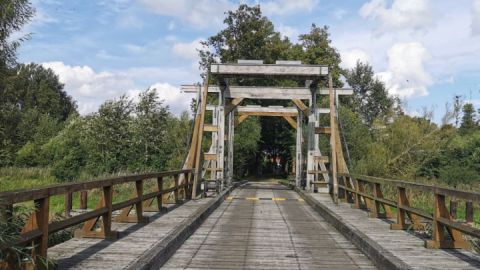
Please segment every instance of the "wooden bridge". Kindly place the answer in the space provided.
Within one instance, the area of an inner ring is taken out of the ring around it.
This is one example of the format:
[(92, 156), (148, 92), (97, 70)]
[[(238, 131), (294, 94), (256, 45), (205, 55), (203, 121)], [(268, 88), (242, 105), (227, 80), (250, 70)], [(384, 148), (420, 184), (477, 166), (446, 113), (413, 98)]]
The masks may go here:
[[(480, 256), (474, 251), (480, 234), (473, 221), (480, 199), (480, 194), (404, 181), (350, 174), (343, 156), (336, 110), (340, 95), (352, 95), (352, 89), (334, 89), (328, 67), (281, 61), (274, 65), (265, 65), (256, 61), (243, 61), (236, 64), (212, 64), (209, 75), (217, 80), (217, 85), (210, 85), (208, 76), (204, 86), (185, 86), (184, 91), (198, 93), (198, 106), (191, 146), (183, 170), (141, 174), (27, 190), (0, 193), (0, 217), (2, 222), (14, 223), (16, 206), (33, 201), (35, 210), (17, 237), (0, 241), (2, 253), (1, 269), (161, 269), (452, 269), (480, 269)], [(295, 164), (295, 179), (285, 186), (272, 182), (233, 181), (233, 139), (235, 127), (252, 115), (284, 118), (297, 132)], [(246, 86), (229, 85), (239, 78), (260, 78), (273, 82), (287, 79), (303, 83), (304, 87)], [(241, 106), (242, 100), (269, 99), (290, 100), (296, 107), (277, 107)], [(52, 218), (51, 199), (64, 199), (65, 213), (61, 218)], [(57, 233), (66, 231), (74, 232), (74, 238), (56, 245), (50, 243)], [(423, 197), (432, 207), (426, 209), (412, 203), (412, 197)], [(330, 149), (319, 149), (319, 136), (330, 136)], [(317, 97), (328, 96), (329, 108), (317, 108)], [(330, 126), (320, 127), (320, 114), (327, 114)], [(211, 144), (207, 151), (203, 151), (203, 138), (209, 136)], [(119, 190), (131, 189), (131, 198), (120, 197)], [(464, 206), (464, 216), (457, 215), (458, 206)], [(206, 104), (213, 100), (217, 104)], [(303, 152), (305, 141), (307, 152)]]

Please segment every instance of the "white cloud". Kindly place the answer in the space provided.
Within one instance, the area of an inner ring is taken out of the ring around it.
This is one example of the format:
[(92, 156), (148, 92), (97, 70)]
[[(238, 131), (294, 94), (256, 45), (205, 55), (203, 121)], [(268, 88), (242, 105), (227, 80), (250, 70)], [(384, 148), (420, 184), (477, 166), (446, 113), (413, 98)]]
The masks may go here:
[(160, 15), (172, 17), (188, 23), (191, 27), (203, 29), (213, 25), (219, 25), (223, 22), (224, 12), (233, 8), (233, 4), (226, 0), (199, 0), (195, 1), (183, 0), (178, 0), (174, 1), (168, 0), (140, 0), (150, 11)]
[(472, 15), (472, 24), (471, 26), (472, 30), (472, 34), (476, 35), (480, 35), (480, 0), (473, 0)]
[(160, 99), (164, 100), (164, 104), (168, 105), (170, 109), (178, 115), (180, 113), (190, 108), (191, 99), (195, 97), (195, 94), (190, 94), (182, 93), (178, 87), (173, 86), (168, 83), (156, 83), (150, 87), (156, 89)]
[(201, 39), (196, 39), (191, 42), (187, 43), (185, 43), (179, 42), (174, 44), (172, 49), (174, 54), (175, 54), (183, 58), (194, 60), (196, 60), (199, 58), (197, 49), (198, 50), (202, 48), (201, 43), (200, 45)]
[(281, 25), (277, 27), (276, 30), (280, 32), (282, 36), (287, 37), (292, 41), (295, 42), (298, 40), (298, 36), (300, 35), (300, 30), (296, 28), (289, 26), (283, 25)]
[(370, 56), (364, 51), (360, 49), (352, 49), (345, 51), (341, 52), (341, 60), (342, 58), (341, 66), (342, 68), (351, 69), (355, 67), (358, 60), (359, 61), (363, 63), (371, 63)]
[(142, 53), (146, 51), (146, 48), (138, 45), (132, 44), (125, 44), (124, 47), (127, 51), (131, 53), (136, 54)]
[[(132, 72), (133, 76), (130, 76), (130, 70), (125, 72), (95, 72), (90, 66), (73, 66), (67, 65), (62, 62), (47, 62), (42, 65), (53, 70), (58, 75), (61, 82), (65, 84), (65, 91), (70, 95), (78, 102), (79, 112), (84, 115), (96, 111), (103, 102), (108, 99), (118, 98), (121, 94), (126, 94), (131, 97), (137, 96), (140, 92), (146, 88), (142, 87), (135, 81), (134, 77), (139, 76), (142, 71), (137, 69), (136, 72)], [(189, 110), (191, 96), (186, 94), (180, 93), (180, 89), (173, 86), (167, 83), (155, 83), (150, 87), (157, 88), (160, 98), (165, 100), (165, 104), (169, 106), (174, 114), (178, 114), (185, 110)], [(143, 72), (148, 73), (152, 69), (144, 69)]]
[(381, 24), (379, 30), (384, 33), (394, 30), (413, 30), (424, 29), (432, 24), (432, 19), (431, 8), (428, 0), (394, 0), (390, 8), (387, 7), (387, 2), (384, 0), (372, 0), (362, 6), (359, 12), (362, 17), (376, 19), (380, 20)]
[(269, 1), (261, 4), (262, 11), (267, 15), (282, 15), (296, 13), (302, 11), (310, 11), (317, 6), (318, 2), (317, 0), (294, 0), (296, 1), (288, 0), (280, 0), (278, 1)]
[(424, 96), (428, 95), (428, 86), (432, 84), (432, 79), (430, 74), (424, 69), (424, 61), (430, 58), (428, 51), (424, 48), (422, 44), (418, 42), (413, 42), (409, 43), (398, 43), (392, 46), (388, 51), (388, 70), (380, 73), (378, 75), (381, 80), (385, 82), (387, 88), (392, 95), (396, 95), (402, 98), (409, 98), (417, 96)]

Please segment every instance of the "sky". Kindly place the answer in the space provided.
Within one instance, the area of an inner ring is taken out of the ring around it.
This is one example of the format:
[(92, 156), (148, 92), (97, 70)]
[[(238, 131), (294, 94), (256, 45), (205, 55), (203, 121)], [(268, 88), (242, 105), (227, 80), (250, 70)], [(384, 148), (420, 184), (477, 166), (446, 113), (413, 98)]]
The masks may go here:
[(116, 98), (123, 94), (133, 96), (150, 87), (156, 88), (160, 96), (176, 115), (189, 108), (191, 96), (180, 92), (180, 85), (200, 82), (197, 51), (200, 42), (222, 30), (226, 11), (236, 9), (240, 3), (260, 4), (263, 12), (274, 24), (277, 31), (296, 42), (299, 34), (308, 32), (312, 23), (329, 26), (333, 45), (341, 53), (343, 68), (352, 68), (358, 60), (370, 63), (379, 78), (384, 81), (390, 93), (398, 96), (404, 101), (406, 112), (411, 115), (421, 115), (425, 110), (434, 112), (434, 121), (439, 122), (445, 111), (445, 104), (458, 94), (480, 109), (480, 0), (369, 0), (365, 1), (355, 0), (332, 1), (322, 0), (269, 0), (265, 1), (245, 0), (241, 1), (221, 0), (109, 0), (85, 1), (79, 0), (31, 0), (37, 15), (17, 36), (32, 33), (31, 39), (25, 42), (19, 50), (19, 61), (39, 63), (54, 70), (65, 85), (65, 90), (77, 101), (80, 114), (95, 112), (104, 100)]

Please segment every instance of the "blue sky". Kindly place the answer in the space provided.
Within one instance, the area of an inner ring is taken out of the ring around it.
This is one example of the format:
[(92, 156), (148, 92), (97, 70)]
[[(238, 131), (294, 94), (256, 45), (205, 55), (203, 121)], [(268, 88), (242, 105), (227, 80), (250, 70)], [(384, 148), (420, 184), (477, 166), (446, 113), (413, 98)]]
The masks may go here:
[[(196, 51), (199, 41), (216, 33), (221, 29), (225, 11), (235, 9), (240, 2), (225, 0), (105, 0), (91, 1), (31, 0), (38, 13), (33, 21), (24, 29), (24, 33), (32, 33), (32, 39), (24, 43), (19, 51), (19, 61), (41, 63), (57, 72), (66, 89), (78, 102), (80, 112), (84, 114), (95, 111), (104, 100), (117, 97), (122, 94), (135, 95), (140, 91), (152, 86), (157, 88), (161, 96), (175, 113), (188, 108), (190, 97), (179, 92), (179, 85), (200, 82)], [(435, 121), (439, 122), (445, 110), (445, 102), (451, 102), (454, 95), (462, 95), (466, 101), (471, 101), (480, 108), (480, 0), (437, 1), (429, 0), (349, 0), (343, 1), (301, 0), (240, 1), (249, 4), (260, 4), (265, 15), (273, 21), (277, 30), (295, 42), (299, 34), (308, 32), (311, 24), (329, 25), (332, 37), (332, 43), (341, 53), (344, 67), (351, 67), (359, 59), (371, 63), (376, 73), (386, 84), (392, 94), (398, 95), (405, 101), (407, 113), (420, 115), (424, 109), (434, 110)]]

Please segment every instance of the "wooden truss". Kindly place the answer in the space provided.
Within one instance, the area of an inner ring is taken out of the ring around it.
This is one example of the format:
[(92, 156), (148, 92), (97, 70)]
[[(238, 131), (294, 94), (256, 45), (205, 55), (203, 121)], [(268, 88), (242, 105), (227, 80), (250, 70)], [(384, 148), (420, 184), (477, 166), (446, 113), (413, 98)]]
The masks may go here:
[[(295, 185), (311, 191), (321, 189), (331, 191), (336, 202), (338, 195), (336, 176), (337, 170), (343, 173), (349, 173), (343, 157), (337, 125), (336, 105), (339, 95), (353, 95), (353, 89), (334, 89), (328, 67), (319, 65), (302, 65), (298, 62), (280, 61), (272, 66), (249, 60), (240, 62), (236, 64), (212, 64), (208, 76), (214, 76), (219, 85), (182, 85), (182, 92), (197, 93), (199, 98), (192, 143), (185, 167), (193, 166), (196, 170), (194, 181), (193, 196), (195, 198), (198, 183), (204, 179), (208, 182), (215, 182), (218, 191), (232, 184), (233, 174), (233, 141), (235, 128), (250, 116), (282, 117), (296, 130)], [(231, 86), (227, 83), (229, 78), (259, 78), (304, 80), (306, 87)], [(252, 99), (291, 100), (295, 107), (271, 106), (267, 107), (253, 106), (240, 106), (245, 99)], [(330, 137), (331, 156), (323, 156), (319, 146), (319, 137), (322, 133)], [(329, 96), (330, 103), (328, 108), (317, 108), (317, 98), (320, 94)], [(208, 152), (202, 153), (201, 148), (203, 138), (206, 133), (211, 133), (211, 143)], [(330, 114), (330, 127), (319, 127), (319, 119), (321, 114)], [(329, 88), (318, 88), (318, 80), (328, 78)], [(209, 95), (216, 95), (216, 104), (207, 104)], [(307, 141), (307, 153), (302, 153), (302, 145)], [(306, 128), (307, 138), (303, 137)], [(204, 119), (208, 113), (209, 119)]]

